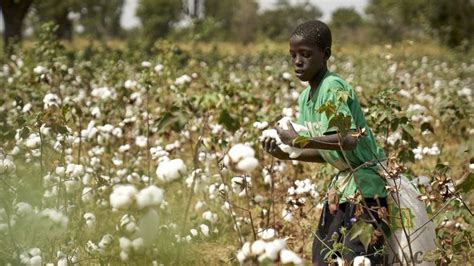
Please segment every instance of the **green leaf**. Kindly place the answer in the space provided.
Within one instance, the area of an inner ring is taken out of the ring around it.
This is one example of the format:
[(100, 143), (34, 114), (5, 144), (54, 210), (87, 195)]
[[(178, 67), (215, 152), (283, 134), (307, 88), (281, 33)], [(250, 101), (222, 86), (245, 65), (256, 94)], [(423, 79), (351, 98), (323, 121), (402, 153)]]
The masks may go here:
[(338, 130), (344, 138), (345, 137), (350, 129), (351, 125), (351, 119), (353, 118), (342, 113), (338, 113), (337, 115), (331, 118), (328, 124), (328, 128), (331, 129), (333, 128)]
[(474, 188), (474, 173), (470, 173), (468, 176), (462, 183), (457, 186), (462, 192), (466, 193), (472, 191)]
[(331, 102), (327, 102), (321, 106), (317, 111), (320, 113), (326, 113), (324, 114), (328, 117), (330, 117), (336, 113), (336, 106)]
[(227, 109), (223, 109), (220, 114), (219, 119), (219, 123), (224, 125), (226, 129), (230, 130), (231, 131), (235, 131), (240, 128), (240, 122), (229, 113)]
[(26, 127), (23, 127), (20, 133), (20, 137), (23, 139), (25, 139), (29, 136), (30, 130), (29, 128), (25, 126)]
[(159, 131), (164, 128), (168, 125), (172, 123), (176, 119), (174, 115), (170, 112), (166, 112), (158, 121), (155, 126), (157, 129), (157, 131)]
[(338, 90), (336, 94), (336, 97), (338, 101), (345, 103), (348, 101), (349, 97), (349, 93), (348, 91)]
[(364, 246), (366, 251), (367, 251), (368, 246), (373, 235), (375, 231), (375, 229), (372, 224), (367, 223), (361, 220), (360, 220), (354, 224), (351, 229), (350, 239), (353, 240), (357, 237), (359, 237), (359, 239)]

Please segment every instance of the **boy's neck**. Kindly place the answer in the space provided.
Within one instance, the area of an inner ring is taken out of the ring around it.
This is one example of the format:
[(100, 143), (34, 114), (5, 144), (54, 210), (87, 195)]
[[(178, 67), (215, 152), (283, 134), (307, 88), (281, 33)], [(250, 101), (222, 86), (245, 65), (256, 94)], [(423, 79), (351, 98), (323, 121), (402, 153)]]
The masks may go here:
[(314, 76), (314, 78), (309, 81), (310, 86), (311, 88), (310, 93), (310, 97), (311, 99), (314, 93), (317, 89), (325, 75), (328, 70), (326, 65), (325, 65), (318, 74)]

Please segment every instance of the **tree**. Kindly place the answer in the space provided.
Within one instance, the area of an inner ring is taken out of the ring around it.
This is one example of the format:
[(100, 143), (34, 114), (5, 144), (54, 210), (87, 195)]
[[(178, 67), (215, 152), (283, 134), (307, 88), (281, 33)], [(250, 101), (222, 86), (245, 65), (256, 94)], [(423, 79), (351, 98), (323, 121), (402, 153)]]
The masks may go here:
[(238, 8), (235, 13), (235, 16), (233, 16), (231, 29), (232, 35), (232, 39), (239, 41), (246, 44), (254, 40), (256, 36), (257, 28), (257, 11), (258, 7), (257, 3), (253, 0), (238, 0)]
[(375, 30), (375, 35), (382, 39), (387, 39), (391, 41), (398, 41), (404, 38), (409, 38), (420, 37), (427, 31), (422, 29), (427, 27), (427, 23), (426, 22), (427, 14), (423, 14), (427, 11), (429, 0), (420, 0), (416, 1), (406, 0), (371, 0), (366, 8), (366, 12), (369, 17), (369, 21)]
[(434, 34), (439, 38), (441, 42), (447, 44), (448, 46), (455, 47), (461, 45), (465, 46), (466, 49), (470, 47), (474, 41), (474, 1), (468, 0), (440, 0), (430, 14), (430, 24), (434, 30)]
[(82, 5), (80, 9), (81, 17), (79, 21), (84, 27), (84, 32), (100, 39), (107, 38), (117, 37), (121, 35), (121, 29), (120, 20), (124, 3), (124, 0), (81, 0)]
[(69, 12), (74, 9), (75, 0), (43, 0), (41, 1), (35, 1), (33, 4), (33, 8), (39, 20), (39, 26), (44, 23), (52, 21), (57, 27), (55, 31), (56, 36), (61, 39), (72, 39), (73, 31), (73, 23), (68, 17)]
[(229, 39), (231, 34), (232, 23), (238, 20), (234, 18), (239, 7), (242, 4), (241, 1), (231, 0), (205, 0), (204, 5), (204, 10), (205, 18), (215, 22), (221, 34), (223, 39)]
[(79, 15), (77, 22), (84, 30), (84, 34), (92, 36), (97, 39), (115, 37), (119, 36), (121, 32), (120, 21), (124, 0), (43, 0), (34, 2), (33, 6), (39, 19), (40, 24), (51, 21), (57, 26), (55, 33), (58, 38), (65, 39), (72, 39), (74, 22), (71, 20), (70, 15), (72, 13)]
[(295, 5), (291, 5), (288, 0), (279, 0), (275, 8), (264, 12), (260, 15), (259, 20), (260, 30), (261, 34), (271, 39), (282, 40), (287, 39), (296, 26), (306, 21), (320, 18), (322, 16), (322, 12), (315, 6), (306, 1)]
[(177, 21), (182, 13), (183, 7), (181, 1), (175, 0), (140, 0), (136, 13), (141, 22), (147, 48), (151, 48), (152, 43), (160, 38), (164, 37), (172, 30), (172, 23)]
[(359, 13), (358, 13), (352, 8), (340, 8), (338, 9), (332, 13), (332, 16), (330, 24), (332, 29), (349, 29), (354, 30), (362, 26), (363, 21), (362, 18)]
[(362, 34), (362, 29), (364, 22), (360, 14), (356, 12), (353, 8), (340, 8), (332, 13), (332, 19), (331, 17), (330, 27), (333, 33), (334, 39), (337, 39), (341, 41), (348, 41), (355, 42), (366, 41), (366, 34)]
[(370, 21), (380, 38), (396, 41), (406, 38), (414, 38), (428, 36), (434, 36), (441, 42), (451, 47), (455, 47), (463, 44), (467, 46), (474, 41), (474, 1), (470, 0), (420, 0), (416, 1), (406, 0), (371, 0), (366, 8), (366, 12), (369, 16)]
[(0, 7), (3, 13), (4, 25), (5, 29), (3, 34), (4, 42), (4, 48), (6, 53), (9, 54), (12, 52), (12, 47), (17, 43), (21, 41), (22, 37), (22, 32), (23, 22), (29, 8), (34, 0), (2, 0), (0, 3)]

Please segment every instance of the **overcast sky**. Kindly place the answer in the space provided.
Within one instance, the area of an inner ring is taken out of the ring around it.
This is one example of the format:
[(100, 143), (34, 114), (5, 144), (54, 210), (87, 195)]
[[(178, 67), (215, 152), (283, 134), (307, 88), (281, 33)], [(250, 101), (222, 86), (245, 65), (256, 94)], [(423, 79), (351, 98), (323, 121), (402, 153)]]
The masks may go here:
[[(367, 4), (368, 0), (310, 0), (308, 1), (317, 6), (323, 13), (322, 20), (326, 22), (330, 21), (330, 16), (332, 12), (338, 8), (343, 7), (352, 7), (356, 9), (360, 14), (364, 14), (364, 9)], [(121, 20), (121, 26), (127, 29), (135, 27), (135, 26), (139, 25), (139, 21), (137, 17), (135, 17), (135, 11), (137, 4), (138, 0), (125, 0), (125, 4)], [(278, 0), (258, 0), (259, 4), (262, 9), (267, 9), (272, 7)], [(292, 3), (305, 2), (305, 0), (290, 0)], [(0, 21), (0, 30), (3, 30), (3, 17)]]

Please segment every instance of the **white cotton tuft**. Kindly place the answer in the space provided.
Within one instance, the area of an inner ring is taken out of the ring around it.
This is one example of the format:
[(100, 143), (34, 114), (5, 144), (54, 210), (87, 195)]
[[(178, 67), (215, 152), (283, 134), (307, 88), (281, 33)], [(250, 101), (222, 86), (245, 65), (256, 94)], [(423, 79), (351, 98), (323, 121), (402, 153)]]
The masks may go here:
[(265, 250), (265, 248), (266, 242), (260, 239), (251, 244), (251, 253), (255, 255), (259, 255), (263, 253)]
[(269, 240), (275, 237), (275, 230), (271, 228), (268, 228), (263, 230), (258, 233), (259, 237), (260, 237), (265, 240)]
[(186, 166), (183, 161), (184, 160), (178, 159), (173, 159), (175, 160), (164, 161), (160, 162), (157, 168), (156, 173), (159, 179), (164, 182), (168, 182), (173, 181), (179, 178), (184, 175), (187, 170), (186, 171)]
[(130, 250), (132, 247), (132, 241), (129, 239), (125, 237), (120, 237), (119, 241), (119, 245), (121, 249), (121, 250), (126, 252)]
[(258, 161), (255, 157), (255, 152), (253, 148), (247, 145), (239, 143), (233, 146), (229, 151), (225, 157), (224, 162), (226, 166), (231, 168), (236, 171), (241, 172), (250, 172), (255, 169), (258, 165)]
[(153, 185), (150, 186), (141, 190), (136, 196), (137, 205), (139, 209), (142, 209), (149, 206), (156, 206), (160, 204), (163, 200), (163, 195), (164, 193), (162, 189), (157, 187)]
[(286, 247), (286, 243), (285, 240), (281, 239), (277, 239), (273, 241), (266, 243), (265, 248), (265, 252), (263, 255), (263, 256), (272, 260), (273, 261), (275, 261), (278, 257), (281, 250)]
[[(270, 138), (275, 139), (276, 142), (280, 149), (284, 152), (288, 154), (291, 159), (294, 159), (299, 157), (303, 151), (303, 149), (301, 149), (284, 144), (279, 137), (278, 132), (274, 129), (268, 129), (263, 131), (261, 136), (260, 139), (262, 140), (265, 138)], [(302, 133), (307, 131), (309, 130), (305, 127), (298, 124), (293, 123), (289, 117), (283, 117), (282, 119), (277, 122), (277, 125), (283, 129), (288, 130), (288, 123), (291, 123), (293, 127), (297, 133)]]
[(110, 198), (110, 203), (114, 209), (124, 209), (128, 207), (132, 204), (135, 199), (137, 192), (138, 192), (136, 188), (132, 185), (122, 185), (114, 188), (114, 191), (111, 193)]
[(354, 266), (371, 266), (371, 261), (367, 258), (363, 256), (358, 256), (354, 258), (353, 263)]
[(200, 227), (200, 229), (203, 235), (207, 237), (208, 235), (209, 237), (209, 227), (205, 224), (201, 224)]
[(302, 260), (297, 254), (292, 251), (287, 249), (284, 249), (280, 251), (280, 260), (282, 264), (288, 264), (293, 263), (294, 265), (298, 265), (302, 264)]

